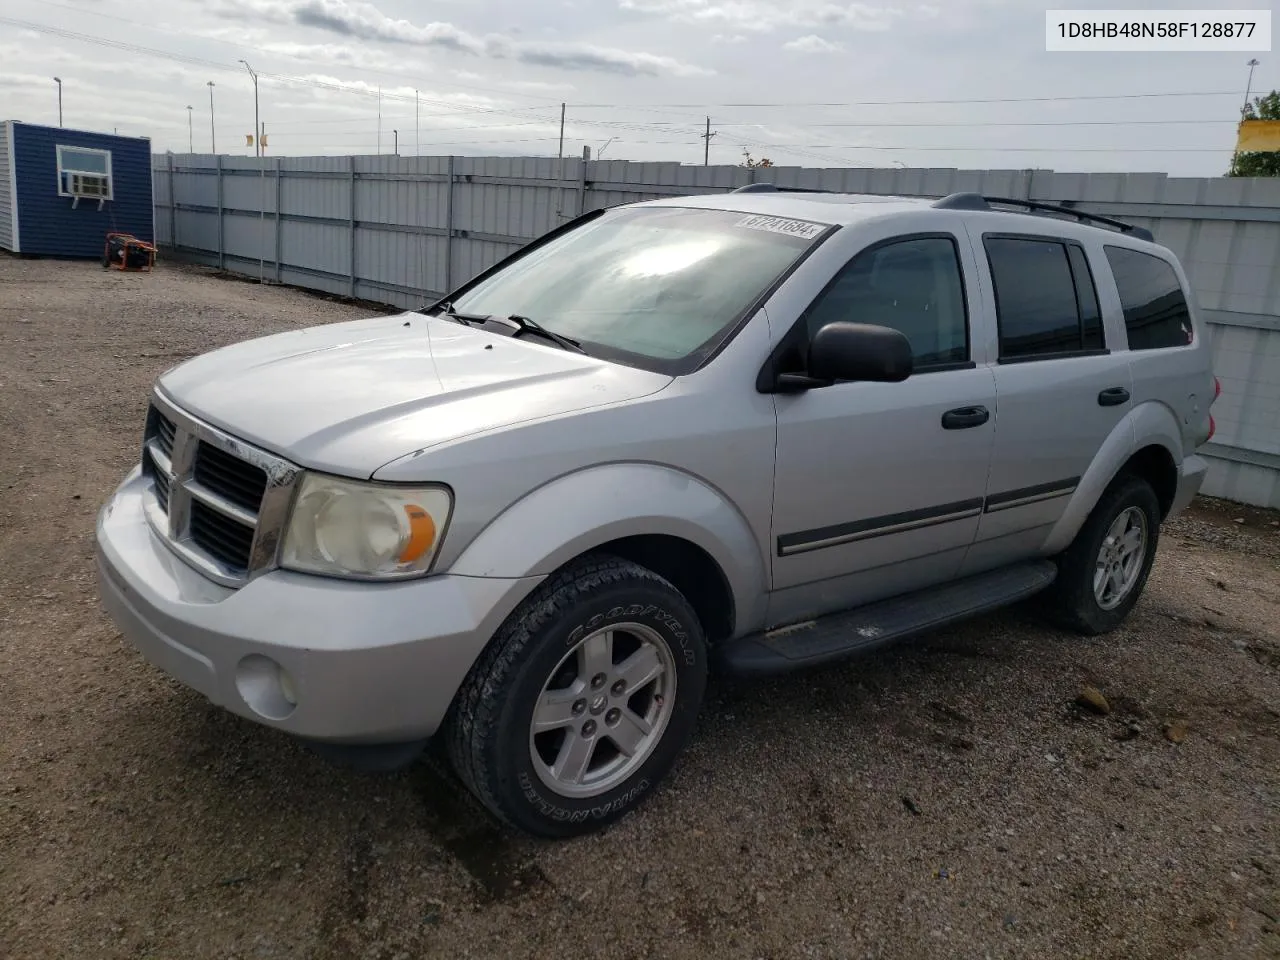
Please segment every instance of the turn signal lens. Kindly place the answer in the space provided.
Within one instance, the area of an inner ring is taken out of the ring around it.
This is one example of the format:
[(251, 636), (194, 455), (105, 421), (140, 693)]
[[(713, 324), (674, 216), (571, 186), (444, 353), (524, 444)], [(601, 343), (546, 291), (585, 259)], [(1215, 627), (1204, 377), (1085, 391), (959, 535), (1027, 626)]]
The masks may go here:
[(434, 546), (436, 537), (436, 525), (430, 514), (418, 504), (408, 504), (403, 508), (408, 521), (409, 537), (399, 557), (400, 564), (411, 564), (425, 554)]

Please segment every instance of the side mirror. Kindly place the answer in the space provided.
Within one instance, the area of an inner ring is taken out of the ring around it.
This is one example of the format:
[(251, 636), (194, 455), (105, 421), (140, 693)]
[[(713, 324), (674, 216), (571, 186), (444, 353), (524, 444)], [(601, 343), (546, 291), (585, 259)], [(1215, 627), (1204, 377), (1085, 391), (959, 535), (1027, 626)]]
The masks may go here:
[(854, 381), (899, 382), (908, 378), (913, 370), (913, 352), (909, 339), (898, 330), (882, 326), (836, 321), (821, 327), (812, 338), (809, 349), (807, 368), (808, 376), (819, 381)]

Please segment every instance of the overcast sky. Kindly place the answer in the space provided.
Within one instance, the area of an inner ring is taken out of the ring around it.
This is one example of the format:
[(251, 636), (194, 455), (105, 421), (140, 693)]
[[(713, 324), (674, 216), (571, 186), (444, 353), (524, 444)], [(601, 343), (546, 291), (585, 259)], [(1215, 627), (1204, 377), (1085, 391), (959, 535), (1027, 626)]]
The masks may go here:
[[(219, 152), (251, 153), (244, 140), (253, 127), (253, 85), (239, 58), (247, 59), (260, 74), (260, 100), (271, 156), (391, 152), (396, 128), (402, 152), (555, 156), (561, 101), (568, 102), (566, 155), (588, 146), (605, 158), (702, 162), (704, 116), (712, 115), (711, 162), (741, 163), (744, 149), (780, 164), (1147, 171), (1214, 177), (1227, 168), (1251, 53), (1046, 53), (1044, 10), (1104, 5), (1059, 0), (1049, 5), (1022, 0), (791, 0), (130, 0), (0, 0), (0, 119), (57, 124), (56, 76), (62, 77), (65, 125), (152, 137), (156, 150), (187, 151), (189, 104), (196, 152), (210, 151), (210, 79)], [(1264, 53), (1254, 78), (1255, 91), (1280, 87), (1277, 60)], [(979, 103), (974, 100), (1198, 93), (1177, 97)], [(1216, 7), (1222, 3), (1130, 0), (1110, 6), (1154, 9)], [(1256, 0), (1237, 0), (1231, 8), (1269, 8)]]

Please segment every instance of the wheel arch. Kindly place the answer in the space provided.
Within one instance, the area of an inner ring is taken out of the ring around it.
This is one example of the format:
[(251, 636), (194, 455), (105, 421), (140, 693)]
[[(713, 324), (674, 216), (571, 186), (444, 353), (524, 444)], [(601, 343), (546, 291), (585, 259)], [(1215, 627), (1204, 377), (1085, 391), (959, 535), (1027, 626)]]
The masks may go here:
[(757, 538), (743, 515), (721, 492), (697, 477), (653, 463), (614, 463), (572, 473), (532, 491), (497, 517), (469, 543), (447, 572), (460, 576), (505, 577), (548, 576), (587, 554), (608, 553), (636, 562), (669, 580), (695, 607), (709, 640), (722, 639), (752, 628), (762, 617), (767, 584), (766, 561)]
[(1106, 439), (1079, 483), (1067, 507), (1053, 528), (1044, 545), (1044, 553), (1055, 554), (1067, 549), (1105, 492), (1118, 477), (1124, 474), (1138, 475), (1152, 485), (1161, 507), (1161, 518), (1168, 515), (1176, 496), (1179, 467), (1183, 454), (1179, 424), (1171, 409), (1165, 404), (1153, 401), (1138, 405), (1125, 416)]

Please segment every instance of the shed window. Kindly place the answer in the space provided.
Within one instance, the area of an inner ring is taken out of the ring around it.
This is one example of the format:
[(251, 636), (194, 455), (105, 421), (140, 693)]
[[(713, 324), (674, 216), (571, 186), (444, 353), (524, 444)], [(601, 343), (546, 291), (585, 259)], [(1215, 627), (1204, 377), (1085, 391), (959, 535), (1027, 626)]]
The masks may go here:
[(113, 198), (111, 151), (62, 145), (57, 145), (57, 155), (59, 194), (65, 196), (109, 200)]

